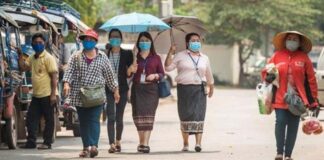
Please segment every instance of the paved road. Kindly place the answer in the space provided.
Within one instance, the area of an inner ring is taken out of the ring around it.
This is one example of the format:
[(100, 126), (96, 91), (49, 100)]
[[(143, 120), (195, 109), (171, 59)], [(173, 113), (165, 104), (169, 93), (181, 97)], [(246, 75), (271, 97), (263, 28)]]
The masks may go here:
[[(127, 110), (125, 114), (125, 126), (122, 146), (124, 151), (119, 154), (107, 154), (108, 142), (105, 124), (102, 123), (99, 155), (98, 159), (103, 159), (122, 160), (126, 159), (139, 160), (196, 160), (200, 159), (219, 160), (272, 160), (275, 154), (274, 127), (274, 115), (268, 116), (262, 116), (258, 114), (255, 96), (255, 92), (251, 90), (227, 89), (216, 89), (214, 97), (208, 100), (208, 106), (206, 118), (205, 131), (203, 139), (203, 153), (197, 153), (193, 152), (194, 144), (194, 137), (191, 137), (191, 142), (190, 146), (191, 152), (187, 153), (180, 152), (182, 146), (181, 135), (179, 131), (179, 122), (177, 114), (176, 100), (171, 98), (162, 101), (158, 108), (155, 126), (151, 138), (151, 154), (145, 155), (136, 153), (136, 148), (138, 144), (138, 139), (135, 126), (132, 121), (131, 114), (130, 105), (127, 106)], [(73, 138), (71, 131), (60, 132), (52, 151), (25, 150), (21, 149), (8, 151), (4, 149), (0, 149), (0, 160), (19, 159), (29, 160), (44, 159), (78, 159), (78, 154), (82, 146), (80, 138)], [(324, 160), (324, 135), (314, 136), (307, 136), (299, 132), (294, 154), (295, 160)]]

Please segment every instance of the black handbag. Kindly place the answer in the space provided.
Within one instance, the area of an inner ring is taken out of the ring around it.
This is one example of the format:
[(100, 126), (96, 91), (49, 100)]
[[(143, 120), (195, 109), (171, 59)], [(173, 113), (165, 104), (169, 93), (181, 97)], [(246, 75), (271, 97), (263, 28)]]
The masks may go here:
[(159, 96), (160, 98), (164, 98), (170, 96), (171, 94), (170, 90), (171, 88), (170, 84), (164, 77), (160, 82), (159, 80), (158, 86), (159, 92)]

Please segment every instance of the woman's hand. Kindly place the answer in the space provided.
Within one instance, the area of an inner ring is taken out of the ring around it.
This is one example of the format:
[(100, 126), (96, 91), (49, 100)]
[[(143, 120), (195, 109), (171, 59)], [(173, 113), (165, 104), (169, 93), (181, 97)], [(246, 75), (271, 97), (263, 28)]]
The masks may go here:
[(132, 50), (133, 55), (136, 55), (138, 53), (138, 49), (136, 45), (135, 45), (133, 49)]
[(151, 81), (155, 80), (159, 78), (159, 75), (157, 74), (151, 74), (147, 76), (146, 79), (147, 81)]
[(213, 94), (214, 89), (214, 85), (212, 84), (209, 85), (209, 90), (208, 97), (211, 98)]
[(69, 83), (66, 83), (65, 81), (63, 91), (63, 96), (66, 97), (69, 95), (70, 91), (70, 87)]
[(114, 94), (115, 103), (118, 103), (120, 101), (120, 97), (119, 90), (120, 89), (116, 88)]
[(176, 45), (172, 45), (169, 50), (168, 55), (174, 55), (176, 50)]

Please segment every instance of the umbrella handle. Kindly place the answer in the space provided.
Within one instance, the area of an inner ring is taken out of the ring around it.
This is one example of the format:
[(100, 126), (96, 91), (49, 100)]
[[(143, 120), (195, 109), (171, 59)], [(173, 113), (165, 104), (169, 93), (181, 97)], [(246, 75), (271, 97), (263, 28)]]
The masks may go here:
[(170, 31), (171, 45), (171, 47), (174, 43), (173, 31), (171, 27)]
[(138, 50), (136, 45), (135, 45), (132, 51), (133, 55), (133, 63), (134, 65), (137, 61), (137, 58)]

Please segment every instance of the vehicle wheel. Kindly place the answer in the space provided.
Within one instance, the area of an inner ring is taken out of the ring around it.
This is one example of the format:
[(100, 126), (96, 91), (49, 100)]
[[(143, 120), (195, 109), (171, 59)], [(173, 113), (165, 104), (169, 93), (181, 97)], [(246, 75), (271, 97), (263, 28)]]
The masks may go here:
[(17, 145), (17, 125), (16, 127), (17, 118), (16, 111), (14, 107), (13, 112), (13, 114), (11, 118), (7, 120), (6, 121), (6, 126), (5, 124), (6, 133), (5, 131), (6, 137), (6, 141), (9, 149), (16, 149)]
[(81, 136), (80, 133), (80, 124), (76, 123), (78, 124), (73, 124), (73, 136), (76, 137), (80, 137)]

